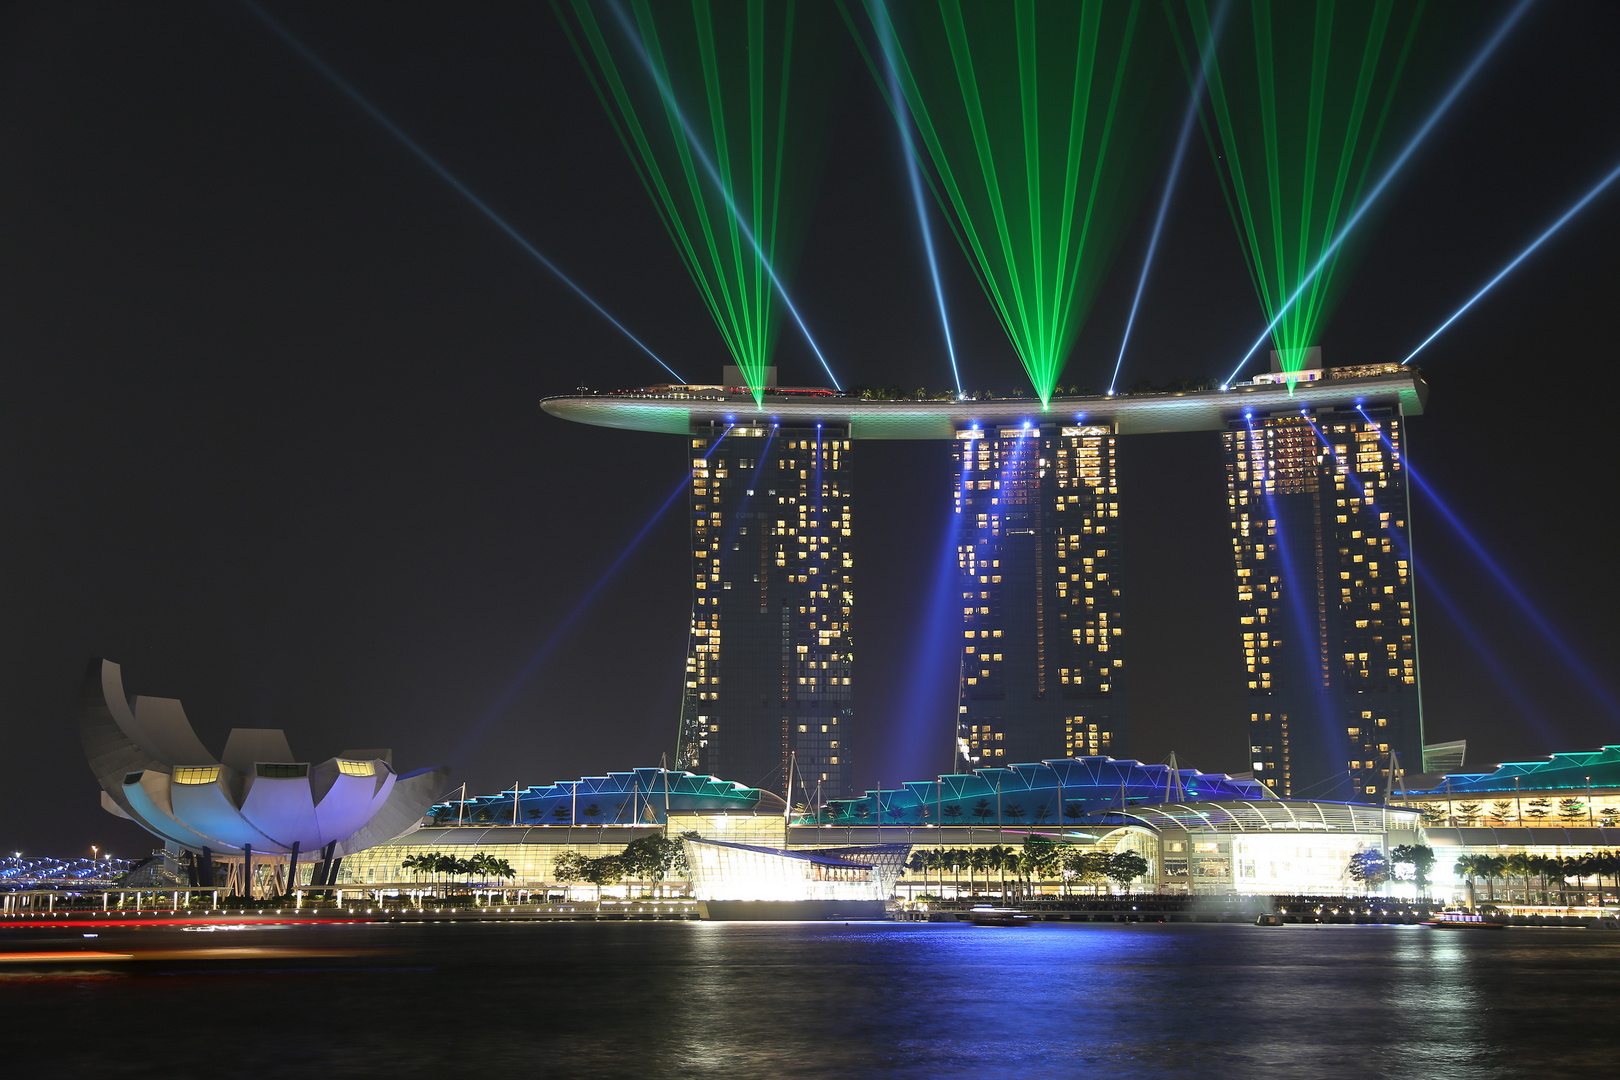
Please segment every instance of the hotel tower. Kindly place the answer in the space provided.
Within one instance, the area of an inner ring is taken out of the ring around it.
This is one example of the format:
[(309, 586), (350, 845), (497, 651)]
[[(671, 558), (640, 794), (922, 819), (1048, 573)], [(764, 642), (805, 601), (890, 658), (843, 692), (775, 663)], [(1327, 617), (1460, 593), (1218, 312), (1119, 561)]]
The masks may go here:
[(1123, 739), (1125, 664), (1120, 570), (1121, 542), (1116, 436), (1112, 425), (1075, 422), (1067, 423), (973, 424), (957, 429), (953, 456), (961, 621), (960, 699), (956, 745), (958, 768), (1112, 753)]
[(1223, 389), (1054, 399), (872, 400), (815, 387), (778, 387), (772, 370), (758, 400), (729, 372), (718, 385), (671, 385), (547, 398), (541, 407), (562, 419), (614, 429), (656, 432), (683, 441), (690, 489), (692, 617), (676, 750), (680, 766), (803, 799), (840, 797), (851, 789), (852, 659), (851, 446), (864, 439), (951, 441), (959, 629), (957, 713), (921, 738), (954, 738), (957, 768), (1127, 752), (1119, 436), (1200, 430), (1221, 433), (1236, 575), (1237, 627), (1249, 703), (1240, 736), (1255, 774), (1282, 795), (1363, 799), (1387, 789), (1390, 753), (1417, 769), (1422, 743), (1404, 453), (1404, 418), (1422, 413), (1427, 387), (1412, 370), (1384, 364), (1261, 375)]
[(1254, 775), (1284, 797), (1368, 800), (1387, 791), (1392, 750), (1408, 772), (1421, 771), (1422, 734), (1404, 425), (1399, 404), (1354, 405), (1247, 415), (1230, 420), (1223, 443), (1240, 637), (1248, 704), (1249, 747)]
[(850, 629), (852, 586), (849, 426), (819, 423), (791, 426), (751, 420), (695, 425), (690, 430), (692, 583), (694, 593), (678, 751), (679, 766), (788, 795), (790, 759), (794, 760), (794, 790), (835, 798), (849, 788), (853, 650)]

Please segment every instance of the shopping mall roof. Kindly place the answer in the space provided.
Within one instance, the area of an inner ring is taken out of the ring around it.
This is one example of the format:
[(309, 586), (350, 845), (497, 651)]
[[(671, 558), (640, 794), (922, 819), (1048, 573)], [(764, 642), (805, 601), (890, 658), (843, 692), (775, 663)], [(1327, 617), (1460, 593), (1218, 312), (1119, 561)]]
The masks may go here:
[(1421, 414), (1428, 387), (1414, 371), (1391, 364), (1355, 369), (1327, 369), (1327, 377), (1290, 386), (1283, 382), (1257, 381), (1220, 389), (1098, 396), (1055, 396), (1044, 410), (1038, 399), (1022, 397), (981, 400), (872, 400), (819, 389), (768, 388), (759, 404), (739, 386), (669, 386), (545, 398), (539, 404), (549, 415), (593, 426), (686, 435), (696, 426), (813, 426), (820, 424), (849, 425), (851, 439), (952, 440), (959, 430), (1057, 422), (1105, 426), (1122, 435), (1223, 429), (1246, 413), (1350, 410), (1360, 405), (1398, 405), (1406, 416)]
[(438, 824), (588, 824), (663, 824), (666, 807), (672, 811), (713, 811), (782, 813), (786, 808), (782, 798), (770, 792), (710, 776), (656, 768), (639, 768), (628, 771), (507, 790), (500, 793), (438, 803), (429, 813)]
[(1393, 829), (1416, 830), (1420, 816), (1418, 810), (1380, 805), (1326, 801), (1264, 800), (1182, 802), (1130, 808), (1123, 812), (1125, 817), (1134, 818), (1159, 830), (1181, 830), (1191, 832), (1249, 833), (1256, 832), (1337, 832), (1382, 833)]
[(908, 782), (898, 789), (872, 790), (857, 798), (831, 800), (818, 812), (796, 815), (795, 824), (886, 825), (920, 824), (1015, 825), (1086, 821), (1089, 815), (1144, 804), (1196, 798), (1264, 800), (1273, 797), (1266, 787), (1255, 780), (1103, 756), (1094, 756), (976, 769), (969, 773), (942, 775), (932, 780)]
[(1620, 745), (1607, 745), (1598, 750), (1555, 754), (1543, 761), (1503, 763), (1492, 772), (1448, 774), (1426, 791), (1408, 791), (1409, 796), (1438, 795), (1496, 792), (1563, 790), (1585, 790), (1589, 788), (1620, 789)]

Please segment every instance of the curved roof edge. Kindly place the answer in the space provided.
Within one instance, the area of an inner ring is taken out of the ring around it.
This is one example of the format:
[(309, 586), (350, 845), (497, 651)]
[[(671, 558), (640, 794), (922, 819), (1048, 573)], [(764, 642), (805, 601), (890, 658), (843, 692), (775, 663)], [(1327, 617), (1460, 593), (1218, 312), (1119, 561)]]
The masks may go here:
[(1433, 787), (1422, 790), (1410, 789), (1405, 793), (1411, 797), (1459, 795), (1474, 793), (1528, 792), (1538, 790), (1578, 790), (1620, 787), (1620, 744), (1608, 744), (1595, 750), (1556, 753), (1541, 761), (1505, 762), (1490, 772), (1448, 774), (1435, 779)]
[(663, 387), (594, 394), (562, 395), (540, 400), (545, 413), (569, 421), (607, 428), (685, 435), (695, 426), (768, 423), (796, 426), (848, 425), (851, 439), (946, 440), (970, 425), (1001, 426), (1035, 423), (1079, 423), (1106, 427), (1121, 435), (1224, 429), (1246, 412), (1265, 413), (1354, 409), (1357, 405), (1397, 406), (1405, 416), (1422, 414), (1429, 387), (1413, 370), (1399, 369), (1383, 374), (1302, 382), (1291, 388), (1282, 383), (1239, 384), (1226, 389), (1109, 396), (1055, 397), (1044, 410), (1036, 398), (1018, 398), (962, 401), (872, 400), (830, 394), (766, 393), (762, 403), (719, 387)]
[(538, 825), (544, 823), (566, 825), (649, 824), (662, 823), (664, 810), (691, 812), (695, 811), (784, 813), (787, 804), (776, 794), (709, 775), (652, 767), (640, 767), (625, 771), (506, 790), (499, 793), (439, 802), (428, 813), (439, 823)]

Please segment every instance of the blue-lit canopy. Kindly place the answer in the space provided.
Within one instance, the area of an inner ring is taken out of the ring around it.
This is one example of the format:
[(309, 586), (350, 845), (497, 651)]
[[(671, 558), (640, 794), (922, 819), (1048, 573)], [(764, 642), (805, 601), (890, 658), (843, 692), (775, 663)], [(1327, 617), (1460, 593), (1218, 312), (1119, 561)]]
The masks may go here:
[[(820, 824), (919, 824), (970, 825), (1081, 824), (1095, 815), (1138, 805), (1176, 801), (1266, 799), (1274, 797), (1257, 781), (1124, 759), (1097, 756), (977, 769), (970, 773), (941, 776), (931, 781), (907, 782), (902, 788), (868, 792), (862, 797), (829, 801), (820, 811)], [(806, 823), (818, 820), (813, 810), (794, 819)]]
[(1504, 792), (1559, 789), (1582, 790), (1591, 787), (1609, 788), (1620, 787), (1620, 745), (1608, 745), (1594, 751), (1555, 754), (1544, 761), (1503, 763), (1494, 772), (1449, 774), (1429, 792), (1409, 791), (1410, 795), (1482, 792)]
[(470, 824), (663, 824), (665, 811), (765, 811), (780, 814), (785, 807), (781, 799), (774, 794), (711, 776), (654, 768), (639, 768), (629, 771), (517, 789), (472, 798), (459, 805), (454, 801), (437, 804), (429, 813), (437, 821), (447, 824), (461, 821)]

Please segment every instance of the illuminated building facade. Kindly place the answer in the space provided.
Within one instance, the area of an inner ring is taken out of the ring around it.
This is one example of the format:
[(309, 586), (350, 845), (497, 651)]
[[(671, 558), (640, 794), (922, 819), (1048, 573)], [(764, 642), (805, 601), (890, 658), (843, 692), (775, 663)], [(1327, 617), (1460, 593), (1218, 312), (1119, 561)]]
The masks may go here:
[(957, 430), (954, 446), (959, 579), (963, 628), (957, 755), (961, 767), (1111, 753), (1121, 745), (1124, 716), (1124, 669), (1116, 435), (1110, 425), (1068, 424), (969, 425)]
[(753, 786), (787, 795), (790, 755), (796, 756), (796, 775), (813, 791), (818, 783), (828, 796), (848, 789), (852, 706), (850, 445), (848, 426), (816, 423), (792, 428), (758, 421), (749, 424), (693, 425), (689, 444), (692, 473), (690, 512), (694, 594), (678, 757), (683, 768), (744, 778)]
[(1231, 422), (1223, 438), (1242, 650), (1248, 692), (1250, 747), (1254, 774), (1283, 796), (1365, 799), (1389, 790), (1392, 751), (1416, 770), (1423, 746), (1402, 414), (1392, 405), (1248, 414)]

